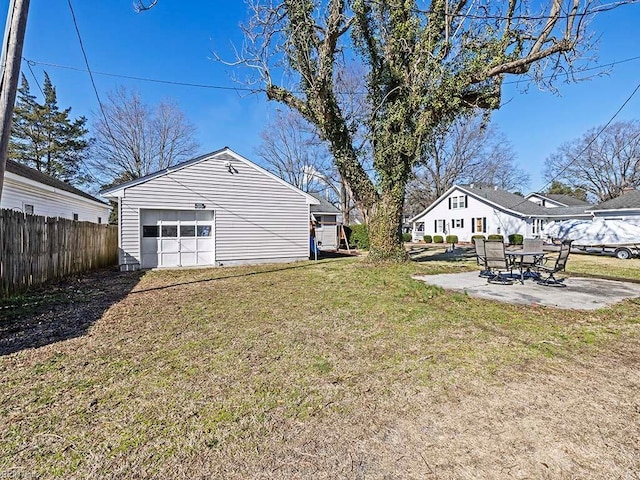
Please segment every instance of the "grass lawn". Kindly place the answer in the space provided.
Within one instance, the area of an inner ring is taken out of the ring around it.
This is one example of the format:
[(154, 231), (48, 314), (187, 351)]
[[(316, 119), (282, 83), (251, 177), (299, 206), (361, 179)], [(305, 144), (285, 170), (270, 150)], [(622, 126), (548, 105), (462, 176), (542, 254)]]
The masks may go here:
[[(420, 261), (400, 266), (372, 266), (359, 259), (334, 259), (285, 265), (135, 273), (103, 272), (0, 304), (0, 331), (6, 340), (0, 362), (0, 478), (627, 478), (640, 472), (639, 301), (629, 300), (607, 309), (588, 312), (517, 306), (469, 298), (412, 280), (410, 275), (459, 271), (474, 268), (474, 261), (426, 255)], [(640, 279), (640, 261), (575, 255), (569, 260), (570, 274), (604, 272), (610, 276)]]

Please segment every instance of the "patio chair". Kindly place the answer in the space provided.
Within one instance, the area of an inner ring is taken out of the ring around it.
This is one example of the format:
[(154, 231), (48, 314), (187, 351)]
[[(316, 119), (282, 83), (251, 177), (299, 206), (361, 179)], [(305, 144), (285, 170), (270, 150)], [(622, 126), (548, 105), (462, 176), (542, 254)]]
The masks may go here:
[(486, 267), (485, 242), (486, 240), (483, 238), (474, 238), (473, 241), (475, 248), (475, 252), (477, 264), (482, 267), (479, 276), (483, 277), (487, 277), (491, 274), (490, 270)]
[[(521, 271), (526, 269), (523, 274), (526, 277), (539, 277), (539, 272), (536, 271), (541, 264), (541, 259), (538, 257), (529, 255), (527, 256), (523, 256), (520, 262)], [(528, 252), (543, 252), (543, 241), (539, 238), (525, 238), (523, 242), (523, 251)]]
[[(487, 240), (484, 242), (485, 252), (485, 265), (487, 270), (489, 270), (488, 283), (513, 284), (512, 272), (512, 268), (506, 257), (504, 242), (501, 240)], [(506, 272), (510, 272), (507, 276)]]
[(567, 287), (564, 283), (565, 278), (557, 279), (554, 274), (565, 270), (570, 252), (572, 240), (564, 240), (561, 244), (559, 254), (554, 265), (549, 267), (542, 265), (538, 267), (538, 272), (549, 274), (546, 278), (538, 280), (537, 284), (548, 286), (554, 286)]

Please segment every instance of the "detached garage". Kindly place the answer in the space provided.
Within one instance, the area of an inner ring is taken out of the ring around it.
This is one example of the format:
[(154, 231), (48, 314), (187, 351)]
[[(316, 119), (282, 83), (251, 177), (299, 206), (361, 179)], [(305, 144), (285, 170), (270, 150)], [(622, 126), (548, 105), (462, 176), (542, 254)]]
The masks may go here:
[(229, 149), (225, 148), (158, 172), (105, 190), (100, 194), (118, 202), (120, 262), (121, 271), (145, 268), (212, 266), (296, 261), (308, 259), (310, 206), (319, 204), (318, 200), (291, 185)]

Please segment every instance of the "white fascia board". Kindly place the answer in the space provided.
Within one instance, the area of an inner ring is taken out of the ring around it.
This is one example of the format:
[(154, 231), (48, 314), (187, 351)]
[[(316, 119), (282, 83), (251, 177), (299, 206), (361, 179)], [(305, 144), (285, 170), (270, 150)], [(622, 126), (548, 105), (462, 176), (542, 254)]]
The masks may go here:
[(19, 183), (37, 188), (41, 190), (49, 192), (78, 201), (103, 208), (112, 209), (109, 204), (87, 198), (65, 190), (60, 189), (15, 174), (11, 172), (5, 171), (5, 177), (10, 180)]

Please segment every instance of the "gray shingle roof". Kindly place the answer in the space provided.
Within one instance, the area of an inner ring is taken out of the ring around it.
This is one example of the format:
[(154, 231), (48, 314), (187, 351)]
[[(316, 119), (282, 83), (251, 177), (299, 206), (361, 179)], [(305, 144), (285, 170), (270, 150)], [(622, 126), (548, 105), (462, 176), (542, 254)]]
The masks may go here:
[(629, 209), (635, 209), (640, 208), (640, 191), (636, 190), (631, 190), (618, 197), (601, 203), (592, 207), (588, 208), (588, 210), (606, 210)]
[(19, 176), (25, 178), (38, 182), (45, 185), (77, 195), (104, 205), (108, 204), (89, 194), (78, 189), (63, 181), (56, 179), (37, 170), (26, 166), (7, 158), (6, 169), (7, 171)]
[(313, 213), (336, 214), (336, 215), (340, 214), (340, 210), (327, 200), (319, 194), (315, 193), (310, 193), (313, 197), (320, 201), (320, 205), (310, 205), (310, 211)]
[(576, 206), (586, 206), (590, 205), (590, 203), (579, 199), (567, 194), (553, 194), (539, 193), (537, 194), (557, 202), (565, 205), (569, 207)]
[(584, 215), (586, 217), (591, 215), (587, 213), (590, 205), (586, 204), (587, 205), (579, 206), (558, 207), (552, 208), (546, 208), (547, 215), (550, 217), (575, 217), (580, 215)]
[(534, 215), (545, 216), (549, 215), (550, 209), (540, 206), (528, 200), (523, 197), (504, 190), (487, 187), (478, 187), (460, 186), (459, 188), (468, 193), (484, 199), (497, 205), (524, 215)]

